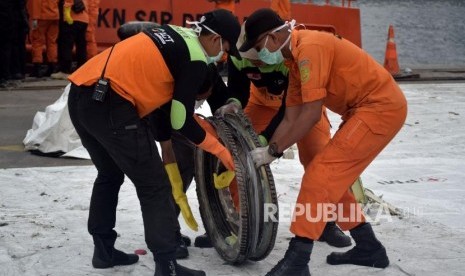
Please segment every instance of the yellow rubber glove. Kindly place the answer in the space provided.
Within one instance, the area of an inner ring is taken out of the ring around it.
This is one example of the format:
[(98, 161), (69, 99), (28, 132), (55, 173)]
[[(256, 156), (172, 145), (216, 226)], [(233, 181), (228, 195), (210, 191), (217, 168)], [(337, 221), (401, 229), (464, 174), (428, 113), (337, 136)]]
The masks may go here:
[(181, 176), (178, 167), (176, 163), (165, 164), (165, 168), (169, 177), (170, 182), (172, 187), (172, 192), (174, 199), (176, 203), (179, 207), (182, 215), (187, 225), (194, 231), (198, 231), (198, 225), (193, 215), (190, 207), (187, 200), (187, 197), (183, 190), (183, 185)]
[(71, 25), (72, 23), (73, 25), (73, 20), (71, 16), (71, 7), (64, 7), (63, 11), (63, 15), (64, 21)]
[(224, 172), (219, 174), (219, 175), (215, 173), (213, 174), (214, 178), (214, 184), (216, 189), (222, 189), (228, 187), (231, 183), (235, 176), (235, 172), (233, 171), (228, 170)]

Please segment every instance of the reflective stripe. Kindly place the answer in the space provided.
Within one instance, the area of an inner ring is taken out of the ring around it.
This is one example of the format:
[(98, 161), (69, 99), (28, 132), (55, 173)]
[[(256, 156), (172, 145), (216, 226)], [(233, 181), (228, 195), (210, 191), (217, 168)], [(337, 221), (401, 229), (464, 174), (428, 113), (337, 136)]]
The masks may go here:
[(172, 101), (170, 119), (171, 117), (171, 124), (173, 129), (177, 130), (181, 129), (184, 125), (186, 121), (186, 110), (184, 104), (179, 101), (173, 99)]
[(190, 60), (193, 61), (202, 61), (206, 62), (206, 58), (201, 48), (201, 46), (196, 33), (191, 29), (177, 26), (173, 25), (169, 25), (172, 29), (178, 33), (184, 40), (189, 50), (190, 56)]

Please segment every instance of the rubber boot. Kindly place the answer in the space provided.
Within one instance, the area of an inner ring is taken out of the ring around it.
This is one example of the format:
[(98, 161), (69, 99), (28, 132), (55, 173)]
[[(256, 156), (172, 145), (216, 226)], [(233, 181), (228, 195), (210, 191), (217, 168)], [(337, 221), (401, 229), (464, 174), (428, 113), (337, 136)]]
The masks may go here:
[(351, 230), (350, 231), (351, 235), (355, 241), (355, 247), (346, 252), (334, 252), (327, 256), (327, 263), (333, 265), (346, 264), (350, 264), (373, 267), (380, 268), (385, 268), (390, 264), (384, 247), (377, 239), (370, 224), (368, 223), (364, 223)]
[(109, 268), (114, 266), (123, 265), (130, 265), (136, 263), (139, 259), (138, 255), (132, 254), (127, 254), (114, 248), (114, 244), (116, 237), (105, 238), (93, 235), (94, 245), (94, 252), (92, 260), (92, 264), (94, 268)]
[(155, 276), (170, 276), (174, 275), (179, 276), (205, 276), (206, 274), (204, 271), (198, 270), (189, 269), (189, 268), (177, 264), (176, 260), (170, 260), (166, 261), (158, 260), (160, 261), (156, 261)]
[(319, 241), (326, 242), (328, 245), (340, 248), (349, 246), (352, 244), (351, 239), (350, 237), (343, 233), (341, 229), (337, 226), (335, 222), (328, 222), (326, 225), (324, 230), (319, 240)]
[(198, 236), (195, 238), (194, 245), (195, 247), (204, 248), (212, 248), (213, 246), (211, 240), (207, 234), (205, 232), (205, 234)]
[(310, 276), (309, 266), (308, 265), (313, 246), (313, 241), (306, 239), (308, 241), (302, 241), (302, 238), (292, 238), (289, 244), (289, 247), (285, 254), (284, 258), (280, 260), (276, 266), (270, 271), (265, 276)]

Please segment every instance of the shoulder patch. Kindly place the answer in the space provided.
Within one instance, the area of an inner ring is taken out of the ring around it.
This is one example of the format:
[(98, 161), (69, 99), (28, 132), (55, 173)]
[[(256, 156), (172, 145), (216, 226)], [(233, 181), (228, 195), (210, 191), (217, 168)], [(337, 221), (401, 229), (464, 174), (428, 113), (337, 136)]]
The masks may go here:
[(303, 60), (298, 63), (300, 75), (301, 81), (302, 84), (308, 82), (310, 78), (310, 61), (308, 60)]

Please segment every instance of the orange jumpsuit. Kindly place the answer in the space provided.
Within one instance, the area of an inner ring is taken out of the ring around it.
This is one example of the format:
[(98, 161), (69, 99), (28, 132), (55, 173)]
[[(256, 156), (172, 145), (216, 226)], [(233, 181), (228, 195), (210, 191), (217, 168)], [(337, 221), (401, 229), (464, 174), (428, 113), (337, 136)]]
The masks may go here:
[[(272, 126), (277, 124), (274, 118), (279, 113), (285, 110), (278, 111), (283, 103), (283, 96), (288, 84), (288, 69), (284, 64), (270, 65), (266, 65), (262, 67), (258, 67), (248, 60), (244, 58), (240, 61), (233, 57), (229, 58), (228, 87), (231, 96), (235, 98), (245, 105), (244, 112), (250, 120), (255, 131), (265, 136), (271, 136), (273, 131), (265, 130), (270, 124)], [(305, 167), (314, 157), (330, 141), (330, 126), (325, 109), (322, 109), (321, 119), (302, 139), (297, 142), (300, 163)], [(230, 186), (231, 195), (234, 203), (238, 206), (237, 182), (233, 181)]]
[(89, 59), (96, 55), (98, 52), (98, 50), (95, 36), (95, 32), (97, 28), (97, 23), (99, 11), (100, 0), (87, 0), (88, 4), (87, 10), (88, 8), (89, 21), (86, 32), (87, 50), (87, 59)]
[[(288, 84), (288, 69), (284, 64), (268, 65), (258, 68), (251, 62), (246, 59), (238, 60), (232, 57), (228, 66), (230, 69), (228, 73), (228, 87), (231, 96), (239, 100), (245, 106), (244, 111), (250, 120), (256, 132), (262, 134), (269, 139), (272, 135), (271, 131), (265, 129), (270, 125), (276, 125), (276, 121), (272, 121), (282, 104), (283, 96)], [(321, 119), (297, 144), (299, 151), (299, 159), (304, 167), (329, 141), (330, 137), (330, 126), (325, 109), (323, 109)]]
[[(268, 125), (272, 119), (277, 113), (282, 101), (282, 96), (275, 96), (266, 92), (266, 88), (258, 88), (251, 84), (251, 94), (247, 105), (244, 110), (245, 114), (249, 117), (256, 132), (259, 133), (263, 131)], [(297, 142), (300, 163), (305, 167), (314, 157), (330, 140), (330, 124), (324, 107), (322, 111), (321, 119), (302, 139)]]
[(390, 74), (379, 64), (361, 49), (348, 41), (328, 33), (308, 30), (293, 30), (291, 39), (292, 59), (287, 64), (290, 70), (290, 77), (286, 105), (293, 106), (318, 100), (323, 100), (323, 106), (342, 116), (343, 123), (325, 148), (306, 166), (297, 203), (312, 207), (303, 213), (296, 210), (294, 220), (291, 225), (291, 230), (294, 234), (316, 240), (320, 237), (329, 218), (320, 217), (318, 208), (326, 204), (336, 206), (336, 221), (343, 230), (349, 230), (365, 221), (362, 212), (349, 188), (371, 162), (393, 138), (403, 126), (407, 112), (407, 102), (402, 92)]
[(32, 52), (32, 63), (43, 63), (43, 48), (46, 47), (47, 62), (52, 63), (57, 63), (57, 43), (58, 33), (59, 17), (58, 0), (34, 0), (31, 1), (29, 13), (33, 21), (37, 20), (37, 26), (32, 28), (31, 36)]
[(291, 5), (290, 0), (271, 0), (271, 2), (270, 9), (271, 9), (277, 13), (283, 20), (290, 20), (291, 18)]

